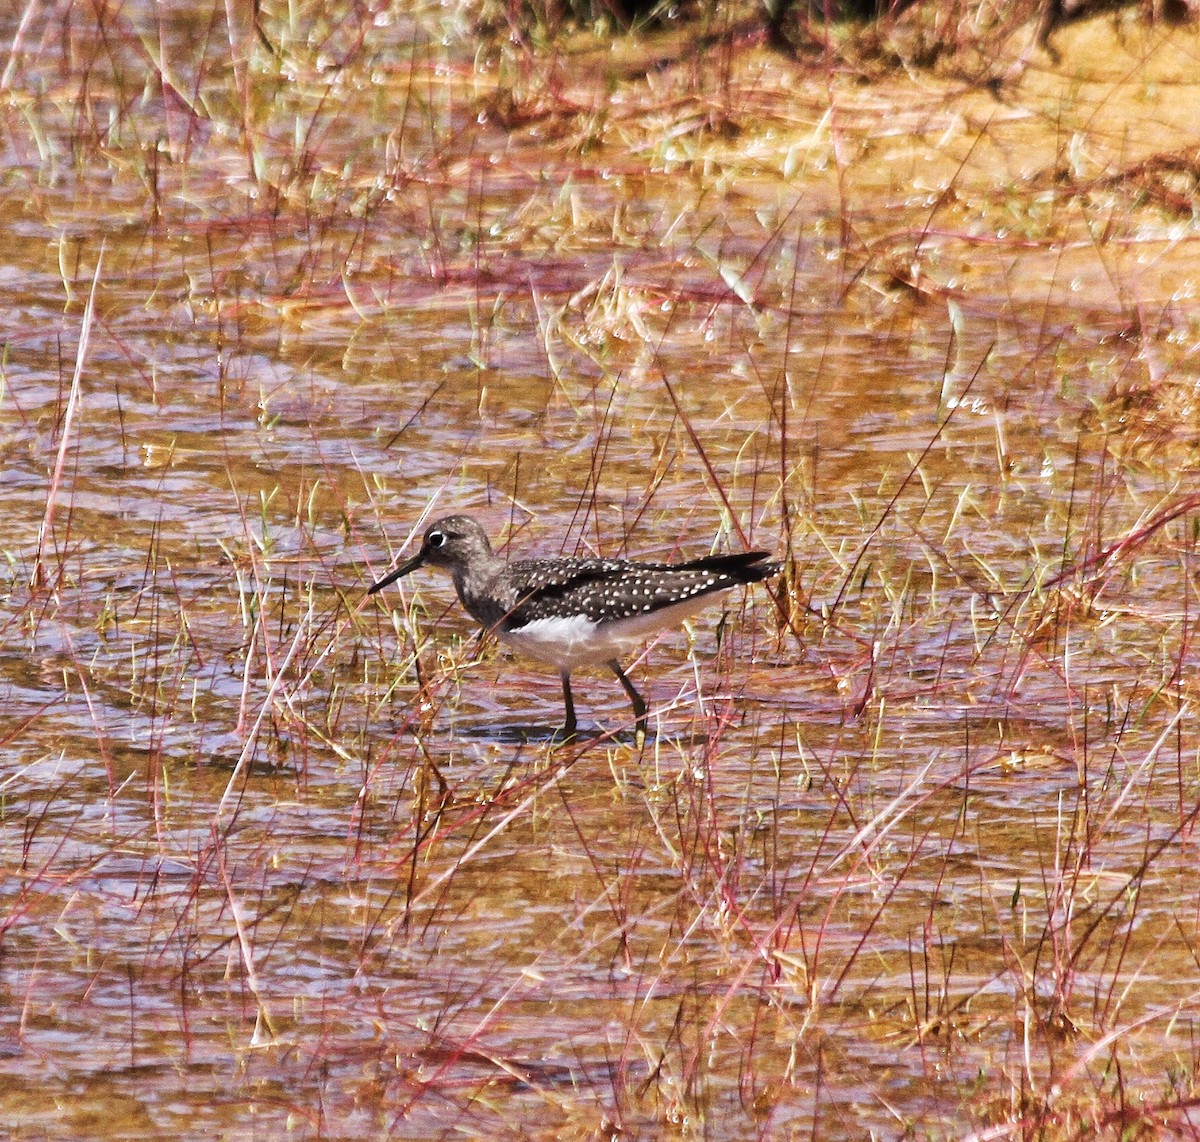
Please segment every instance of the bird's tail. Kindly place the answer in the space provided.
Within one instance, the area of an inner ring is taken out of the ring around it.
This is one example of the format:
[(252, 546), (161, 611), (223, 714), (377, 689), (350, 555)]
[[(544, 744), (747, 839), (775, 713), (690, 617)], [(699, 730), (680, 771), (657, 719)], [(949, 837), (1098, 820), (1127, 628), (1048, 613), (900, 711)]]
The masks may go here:
[(716, 572), (729, 576), (739, 583), (748, 584), (762, 581), (777, 575), (782, 568), (782, 562), (771, 560), (769, 552), (759, 551), (753, 551), (732, 554), (708, 556), (674, 566), (678, 569), (691, 569)]

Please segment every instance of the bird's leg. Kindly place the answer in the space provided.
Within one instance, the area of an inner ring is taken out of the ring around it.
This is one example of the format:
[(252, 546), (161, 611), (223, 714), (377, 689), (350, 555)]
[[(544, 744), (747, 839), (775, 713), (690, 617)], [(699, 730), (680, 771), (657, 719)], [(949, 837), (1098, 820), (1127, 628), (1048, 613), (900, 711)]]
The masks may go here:
[(577, 725), (576, 717), (570, 683), (569, 673), (563, 669), (561, 676), (566, 719), (563, 731), (564, 737), (568, 741), (575, 738)]
[(609, 667), (613, 672), (631, 701), (635, 714), (635, 731), (639, 745), (645, 740), (648, 730), (647, 716), (648, 712), (648, 705), (626, 676), (617, 660), (613, 659), (608, 662)]

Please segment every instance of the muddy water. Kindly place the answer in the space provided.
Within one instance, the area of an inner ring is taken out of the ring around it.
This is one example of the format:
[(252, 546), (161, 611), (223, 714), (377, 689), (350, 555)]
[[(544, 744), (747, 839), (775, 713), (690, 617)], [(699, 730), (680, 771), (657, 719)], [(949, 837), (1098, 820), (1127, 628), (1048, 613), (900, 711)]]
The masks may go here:
[[(610, 85), (595, 51), (535, 68), (472, 60), (443, 12), (355, 24), (350, 11), (305, 12), (305, 37), (275, 12), (263, 32), (128, 5), (105, 28), (46, 9), (6, 23), (3, 405), (5, 525), (0, 920), (4, 1025), (0, 1117), (11, 1137), (744, 1136), (960, 1134), (1044, 1112), (1094, 1124), (1131, 1102), (1190, 1092), (1196, 1007), (1193, 665), (1195, 237), (1185, 176), (1145, 159), (1192, 143), (1196, 38), (1098, 22), (1075, 30), (1061, 72), (1035, 66), (1002, 102), (955, 81), (816, 75), (745, 47), (719, 75), (695, 63)], [(471, 510), (512, 550), (670, 557), (757, 545), (789, 558), (787, 575), (660, 639), (632, 669), (654, 712), (646, 750), (628, 740), (629, 706), (610, 677), (580, 675), (575, 697), (594, 738), (554, 748), (562, 701), (554, 674), (479, 643), (445, 581), (424, 573), (377, 601), (362, 593), (431, 515)]]

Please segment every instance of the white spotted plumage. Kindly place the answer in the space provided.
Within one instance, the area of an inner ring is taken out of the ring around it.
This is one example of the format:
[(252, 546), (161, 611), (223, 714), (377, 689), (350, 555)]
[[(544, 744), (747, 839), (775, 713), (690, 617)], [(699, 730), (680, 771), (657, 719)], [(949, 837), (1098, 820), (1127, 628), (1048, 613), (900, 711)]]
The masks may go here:
[(712, 594), (772, 577), (781, 569), (761, 551), (706, 557), (679, 564), (645, 563), (610, 559), (570, 558), (508, 562), (492, 552), (485, 530), (469, 516), (449, 516), (428, 527), (419, 553), (370, 587), (371, 594), (427, 562), (450, 571), (461, 603), (480, 624), (523, 653), (558, 667), (562, 679), (568, 737), (575, 733), (575, 714), (568, 675), (578, 666), (604, 664), (612, 670), (633, 703), (639, 735), (646, 732), (647, 705), (620, 669), (619, 656), (658, 631), (681, 622), (707, 604)]
[(710, 601), (702, 596), (694, 596), (653, 610), (647, 603), (635, 613), (621, 618), (599, 622), (581, 615), (539, 618), (515, 627), (497, 627), (497, 633), (502, 641), (530, 657), (553, 665), (569, 673), (582, 666), (603, 665), (625, 654), (652, 635), (682, 622), (702, 609)]

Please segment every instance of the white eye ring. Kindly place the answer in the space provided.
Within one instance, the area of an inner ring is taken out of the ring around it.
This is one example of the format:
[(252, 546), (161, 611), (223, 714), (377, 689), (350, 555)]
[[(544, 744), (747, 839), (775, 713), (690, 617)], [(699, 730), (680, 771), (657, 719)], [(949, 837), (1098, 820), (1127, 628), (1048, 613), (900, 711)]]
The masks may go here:
[(428, 547), (432, 549), (438, 549), (444, 546), (447, 540), (446, 535), (439, 531), (433, 531), (427, 537), (426, 542)]

